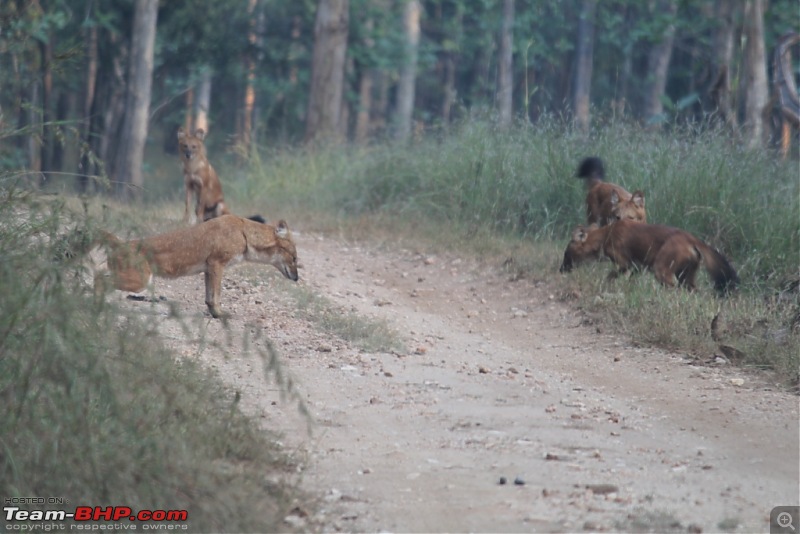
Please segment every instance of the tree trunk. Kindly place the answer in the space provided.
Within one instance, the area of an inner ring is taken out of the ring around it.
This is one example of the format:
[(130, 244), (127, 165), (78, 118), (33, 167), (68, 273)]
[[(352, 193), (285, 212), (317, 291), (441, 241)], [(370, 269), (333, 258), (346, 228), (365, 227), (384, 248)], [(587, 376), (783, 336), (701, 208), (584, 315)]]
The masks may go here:
[(405, 37), (405, 61), (401, 70), (397, 93), (397, 122), (395, 134), (395, 138), (400, 141), (404, 141), (408, 139), (411, 132), (411, 126), (415, 95), (416, 72), (420, 34), (420, 24), (421, 6), (418, 0), (406, 0), (403, 17), (403, 29)]
[[(29, 105), (27, 112), (27, 125), (30, 129), (30, 133), (24, 138), (27, 140), (28, 164), (28, 168), (31, 172), (31, 185), (38, 186), (42, 181), (41, 175), (42, 165), (41, 157), (42, 155), (41, 143), (42, 131), (41, 127), (42, 121), (41, 111), (36, 105)], [(39, 81), (35, 81), (30, 84), (29, 102), (33, 103), (38, 102), (39, 97), (40, 85)]]
[(97, 26), (90, 26), (84, 36), (84, 44), (86, 51), (86, 69), (83, 87), (84, 95), (82, 111), (82, 121), (81, 132), (82, 144), (76, 185), (79, 193), (87, 193), (89, 188), (89, 174), (94, 172), (89, 149), (91, 142), (90, 136), (92, 120), (91, 116), (94, 105), (95, 93), (97, 84), (98, 62), (98, 31)]
[[(202, 129), (206, 132), (209, 132), (208, 113), (210, 107), (212, 80), (212, 74), (210, 68), (203, 68), (198, 86), (196, 98), (194, 102), (194, 122), (193, 129)], [(193, 130), (186, 130), (191, 132)]]
[(507, 126), (511, 124), (513, 109), (513, 44), (514, 0), (503, 0), (503, 15), (500, 35), (499, 52), (497, 101), (498, 109), (498, 118), (500, 125)]
[(337, 139), (341, 114), (345, 63), (349, 25), (349, 0), (320, 0), (315, 22), (314, 37), (314, 45), (311, 70), (311, 80), (305, 138), (306, 142), (324, 139)]
[(744, 17), (743, 32), (745, 40), (744, 53), (744, 74), (743, 78), (745, 94), (745, 114), (744, 121), (745, 133), (750, 147), (763, 146), (764, 127), (763, 112), (768, 102), (768, 89), (766, 69), (766, 58), (764, 40), (763, 15), (763, 0), (746, 0), (744, 7)]
[(42, 126), (41, 152), (40, 156), (41, 176), (41, 186), (46, 182), (48, 173), (53, 170), (51, 162), (53, 145), (56, 141), (56, 137), (52, 123), (52, 100), (53, 86), (52, 57), (52, 35), (48, 34), (46, 42), (40, 42), (42, 86), (41, 112)]
[[(256, 26), (255, 33), (256, 39), (255, 43), (256, 55), (255, 65), (257, 70), (263, 63), (264, 57), (264, 41), (266, 22), (266, 16), (264, 4), (262, 1), (258, 8), (258, 12), (256, 18)], [(260, 106), (262, 103), (256, 94), (255, 96), (251, 121), (250, 147), (255, 147), (258, 143), (258, 138), (259, 124), (258, 119), (261, 113)]]
[(731, 67), (733, 58), (736, 3), (725, 0), (716, 0), (714, 8), (714, 15), (719, 25), (714, 35), (712, 55), (711, 82), (708, 92), (711, 100), (711, 107), (719, 118), (726, 124), (735, 128), (737, 123), (736, 114), (731, 105)]
[(370, 110), (372, 105), (373, 69), (362, 69), (359, 81), (359, 105), (356, 119), (355, 136), (356, 143), (363, 144), (367, 142), (369, 136), (370, 124)]
[[(370, 113), (372, 105), (373, 69), (366, 65), (361, 65), (359, 77), (359, 102), (357, 111), (354, 138), (357, 144), (365, 144), (369, 136), (370, 126)], [(374, 25), (372, 18), (368, 18), (364, 23), (365, 32), (367, 36), (363, 41), (362, 45), (367, 51), (371, 51), (374, 47), (372, 36)]]
[(158, 5), (158, 0), (136, 0), (135, 6), (131, 44), (131, 53), (128, 74), (128, 88), (125, 105), (125, 116), (119, 141), (115, 167), (117, 184), (116, 194), (119, 198), (127, 200), (140, 197), (143, 185), (142, 165), (147, 134), (149, 107), (150, 103)]
[[(443, 79), (442, 104), (441, 119), (443, 125), (446, 129), (452, 119), (452, 108), (455, 103), (458, 92), (455, 85), (456, 79), (456, 67), (458, 59), (458, 54), (453, 45), (445, 47), (443, 62), (443, 68), (444, 74)], [(459, 42), (463, 37), (462, 33), (464, 10), (463, 4), (457, 2), (452, 32), (442, 38), (448, 42)], [(444, 24), (442, 21), (442, 14), (439, 15), (440, 24)]]
[(575, 78), (573, 93), (573, 105), (577, 127), (582, 131), (588, 131), (590, 123), (590, 105), (591, 83), (593, 64), (593, 52), (596, 5), (596, 0), (583, 0), (581, 14), (578, 25)]
[(257, 63), (256, 58), (256, 51), (261, 43), (263, 30), (264, 18), (263, 11), (258, 4), (258, 0), (248, 0), (248, 12), (250, 19), (250, 30), (248, 34), (249, 49), (245, 59), (247, 74), (245, 92), (242, 114), (240, 141), (245, 154), (249, 154), (253, 139), (253, 121), (256, 104), (255, 84)]
[[(51, 138), (52, 147), (50, 152), (49, 169), (52, 172), (61, 172), (64, 168), (65, 151), (64, 138), (62, 134), (55, 133)], [(74, 93), (65, 91), (61, 91), (56, 99), (55, 120), (58, 124), (63, 124), (68, 120), (70, 112), (70, 101)], [(55, 126), (54, 129), (59, 129), (61, 126)]]
[[(675, 30), (674, 20), (670, 20), (663, 32), (659, 41), (653, 46), (648, 56), (648, 83), (646, 87), (644, 109), (644, 120), (649, 123), (658, 123), (662, 121), (663, 108), (662, 97), (665, 93), (669, 65), (672, 53)], [(669, 18), (674, 18), (677, 8), (675, 0), (660, 0), (656, 8), (658, 13), (666, 14)]]
[(195, 116), (196, 112), (195, 99), (195, 91), (193, 87), (191, 87), (185, 92), (184, 105), (185, 112), (184, 115), (184, 130), (191, 133), (195, 128)]
[(378, 70), (375, 74), (376, 78), (377, 92), (377, 99), (374, 106), (374, 111), (372, 121), (374, 131), (385, 133), (387, 126), (389, 111), (390, 78), (387, 72), (383, 70)]
[[(93, 174), (100, 174), (106, 171), (109, 176), (115, 177), (117, 161), (116, 156), (121, 124), (124, 119), (126, 99), (125, 90), (126, 84), (124, 64), (128, 61), (129, 52), (126, 41), (121, 43), (117, 33), (107, 32), (107, 38), (99, 49), (102, 58), (101, 63), (111, 66), (104, 69), (98, 69), (97, 87), (91, 115), (90, 136), (91, 149), (96, 157), (96, 165)], [(99, 165), (106, 165), (104, 169)]]
[(445, 75), (443, 92), (442, 115), (443, 126), (447, 127), (451, 121), (452, 107), (455, 102), (457, 93), (455, 85), (455, 79), (456, 63), (453, 53), (447, 53), (444, 62)]

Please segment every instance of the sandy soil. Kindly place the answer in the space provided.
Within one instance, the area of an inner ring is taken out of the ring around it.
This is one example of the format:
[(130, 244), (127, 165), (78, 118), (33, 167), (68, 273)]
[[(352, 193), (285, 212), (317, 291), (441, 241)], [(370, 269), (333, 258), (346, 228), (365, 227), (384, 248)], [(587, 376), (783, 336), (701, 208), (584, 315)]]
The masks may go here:
[[(300, 505), (286, 522), (302, 530), (426, 532), (716, 531), (767, 532), (771, 507), (799, 503), (800, 463), (798, 397), (769, 383), (765, 377), (724, 365), (703, 365), (685, 355), (636, 346), (583, 324), (581, 314), (547, 293), (546, 287), (527, 280), (511, 281), (497, 265), (483, 265), (452, 256), (425, 256), (416, 251), (379, 248), (295, 232), (302, 267), (301, 283), (345, 310), (390, 324), (408, 348), (394, 353), (366, 353), (324, 333), (297, 313), (294, 300), (279, 286), (292, 283), (266, 265), (231, 268), (223, 285), (222, 307), (231, 313), (234, 338), (263, 331), (272, 341), (314, 420), (311, 433), (293, 401), (282, 396), (273, 382), (265, 382), (261, 360), (242, 354), (235, 341), (228, 349), (206, 348), (205, 340), (224, 337), (222, 324), (207, 317), (201, 276), (157, 282), (156, 290), (167, 302), (122, 302), (164, 319), (161, 330), (184, 358), (200, 358), (241, 395), (243, 409), (259, 418), (265, 428), (284, 432), (284, 447), (299, 460), (302, 486), (320, 499), (316, 506)], [(181, 309), (198, 329), (187, 332), (166, 317), (169, 304)]]

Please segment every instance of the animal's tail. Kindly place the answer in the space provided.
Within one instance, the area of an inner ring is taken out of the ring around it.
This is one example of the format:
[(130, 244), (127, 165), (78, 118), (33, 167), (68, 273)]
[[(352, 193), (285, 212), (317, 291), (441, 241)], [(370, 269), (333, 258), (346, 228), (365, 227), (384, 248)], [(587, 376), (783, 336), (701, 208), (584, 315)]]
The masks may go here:
[(576, 177), (586, 179), (588, 186), (593, 181), (603, 181), (605, 177), (605, 174), (603, 162), (601, 158), (592, 156), (593, 157), (587, 157), (582, 160), (577, 170)]
[(702, 242), (697, 242), (696, 247), (702, 257), (703, 264), (713, 281), (715, 288), (719, 293), (724, 295), (735, 289), (739, 281), (738, 275), (728, 259), (716, 250)]

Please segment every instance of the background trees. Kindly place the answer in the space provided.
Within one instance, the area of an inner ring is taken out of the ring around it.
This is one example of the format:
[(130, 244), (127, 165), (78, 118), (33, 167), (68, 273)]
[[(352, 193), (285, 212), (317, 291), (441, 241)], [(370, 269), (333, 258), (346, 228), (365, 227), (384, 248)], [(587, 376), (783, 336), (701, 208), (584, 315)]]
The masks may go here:
[[(436, 129), (474, 113), (489, 113), (507, 121), (512, 117), (533, 121), (548, 113), (573, 118), (586, 127), (592, 115), (656, 124), (718, 118), (734, 130), (740, 123), (752, 144), (769, 141), (770, 123), (762, 124), (771, 76), (766, 58), (783, 32), (800, 29), (796, 0), (603, 0), (481, 0), (200, 0), (160, 3), (151, 77), (144, 71), (128, 79), (141, 40), (133, 35), (134, 8), (139, 1), (98, 2), (91, 0), (8, 0), (0, 5), (0, 166), (31, 171), (36, 185), (61, 172), (76, 172), (80, 189), (91, 187), (86, 176), (112, 170), (126, 181), (137, 158), (128, 156), (128, 125), (140, 106), (146, 108), (148, 141), (172, 151), (176, 127), (206, 120), (214, 142), (249, 149), (254, 139), (262, 143), (283, 144), (315, 139), (322, 130), (362, 142), (389, 136), (405, 140), (411, 128)], [(142, 76), (152, 78), (152, 103), (130, 103)], [(322, 45), (322, 39), (334, 39), (336, 46)], [(331, 15), (336, 23), (320, 20), (323, 15)], [(325, 50), (331, 57), (316, 57)]]

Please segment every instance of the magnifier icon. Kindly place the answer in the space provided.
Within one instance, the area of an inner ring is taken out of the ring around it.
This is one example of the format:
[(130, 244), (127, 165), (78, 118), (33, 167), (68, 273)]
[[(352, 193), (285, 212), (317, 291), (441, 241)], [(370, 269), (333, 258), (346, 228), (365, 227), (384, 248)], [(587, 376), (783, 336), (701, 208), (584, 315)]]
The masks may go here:
[(792, 532), (797, 532), (793, 524), (793, 519), (791, 514), (787, 512), (781, 512), (776, 519), (779, 526), (783, 528), (790, 528)]

